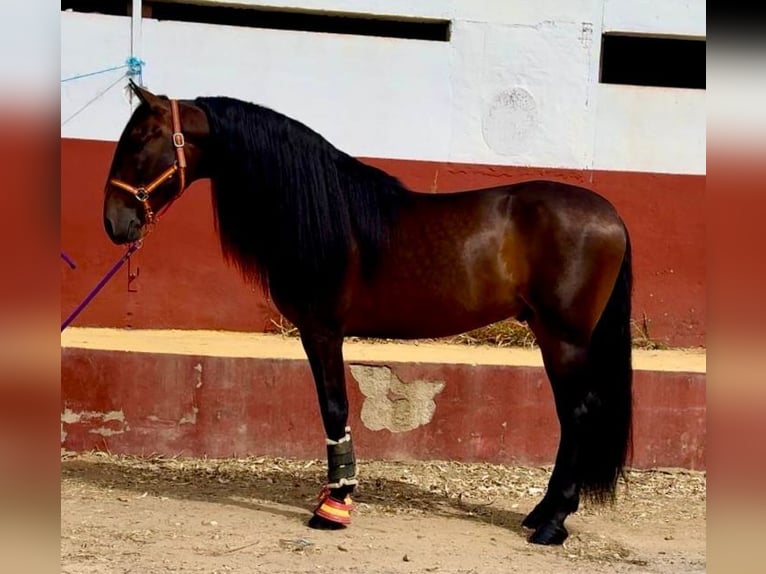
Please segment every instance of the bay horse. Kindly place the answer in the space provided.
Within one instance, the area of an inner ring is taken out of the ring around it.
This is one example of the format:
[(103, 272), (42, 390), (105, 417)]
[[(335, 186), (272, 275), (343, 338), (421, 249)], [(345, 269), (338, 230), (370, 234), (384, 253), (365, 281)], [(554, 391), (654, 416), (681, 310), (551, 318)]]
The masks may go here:
[(630, 323), (632, 278), (629, 232), (612, 204), (591, 190), (554, 181), (528, 181), (483, 189), (443, 194), (413, 192), (390, 175), (345, 154), (304, 124), (265, 107), (227, 97), (200, 97), (193, 100), (173, 100), (130, 84), (140, 101), (119, 138), (106, 185), (103, 213), (106, 233), (115, 244), (135, 243), (150, 231), (158, 212), (175, 200), (191, 182), (205, 177), (211, 180), (215, 219), (224, 257), (238, 268), (245, 279), (265, 288), (281, 313), (296, 326), (311, 367), (327, 440), (327, 485), (308, 525), (315, 528), (340, 529), (350, 522), (351, 494), (358, 480), (350, 431), (342, 346), (345, 336), (396, 338), (434, 338), (462, 333), (509, 317), (526, 322), (535, 335), (553, 391), (560, 430), (558, 451), (545, 495), (523, 521), (533, 543), (560, 544), (568, 537), (564, 519), (578, 509), (581, 495), (599, 503), (614, 500), (617, 481), (624, 473), (631, 442), (632, 380)]

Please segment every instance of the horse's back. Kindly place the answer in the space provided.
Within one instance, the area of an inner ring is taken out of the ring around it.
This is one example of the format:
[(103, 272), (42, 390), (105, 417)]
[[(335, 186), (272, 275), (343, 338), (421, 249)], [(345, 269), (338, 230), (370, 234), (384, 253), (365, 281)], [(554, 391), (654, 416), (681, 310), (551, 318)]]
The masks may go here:
[(588, 220), (599, 219), (604, 224), (616, 224), (624, 226), (613, 204), (601, 194), (585, 187), (564, 182), (538, 179), (482, 188), (440, 194), (424, 193), (416, 193), (415, 196), (427, 196), (431, 198), (429, 207), (444, 204), (450, 210), (461, 210), (508, 204), (509, 210), (508, 215), (519, 221), (531, 216), (535, 209), (564, 216)]
[(568, 244), (580, 244), (587, 249), (589, 242), (600, 240), (614, 247), (618, 252), (624, 250), (627, 237), (626, 228), (615, 207), (608, 199), (592, 190), (578, 185), (548, 180), (530, 180), (522, 182), (445, 194), (431, 200), (417, 213), (421, 226), (433, 218), (443, 225), (445, 213), (457, 218), (464, 237), (501, 228), (512, 237), (513, 242), (528, 245), (541, 242), (550, 248), (553, 242)]

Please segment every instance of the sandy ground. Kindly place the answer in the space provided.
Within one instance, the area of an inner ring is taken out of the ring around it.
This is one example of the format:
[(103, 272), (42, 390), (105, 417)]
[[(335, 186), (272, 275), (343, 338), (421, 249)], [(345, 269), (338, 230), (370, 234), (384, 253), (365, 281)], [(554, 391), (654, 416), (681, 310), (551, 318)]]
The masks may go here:
[[(207, 331), (69, 328), (61, 334), (62, 347), (142, 352), (173, 353), (189, 355), (210, 355), (228, 357), (251, 357), (264, 358), (273, 357), (305, 359), (305, 354), (298, 338), (272, 334)], [(431, 362), (455, 364), (542, 366), (540, 351), (535, 348), (500, 348), (488, 346), (474, 346), (432, 342), (393, 342), (379, 343), (354, 340), (344, 343), (344, 356), (346, 361)], [(682, 350), (649, 350), (635, 349), (633, 362), (635, 369), (692, 372), (706, 372), (706, 354), (704, 349)]]
[(585, 507), (567, 521), (571, 536), (562, 547), (540, 547), (527, 543), (520, 521), (541, 495), (549, 469), (441, 462), (413, 463), (361, 461), (354, 522), (349, 528), (338, 532), (313, 531), (306, 526), (324, 475), (324, 462), (260, 458), (236, 460), (148, 459), (112, 456), (102, 453), (62, 454), (61, 513), (61, 544), (62, 572), (70, 574), (101, 573), (269, 573), (273, 574), (329, 572), (370, 574), (399, 573), (532, 573), (571, 574), (642, 573), (685, 574), (706, 572), (706, 479), (703, 473), (672, 471), (630, 472), (630, 488), (621, 487), (615, 507), (610, 508)]

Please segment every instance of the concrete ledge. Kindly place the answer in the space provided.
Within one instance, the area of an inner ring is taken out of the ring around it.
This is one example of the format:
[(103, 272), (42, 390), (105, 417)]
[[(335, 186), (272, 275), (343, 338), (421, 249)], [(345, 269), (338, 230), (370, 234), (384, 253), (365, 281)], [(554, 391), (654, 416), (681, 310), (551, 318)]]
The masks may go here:
[[(271, 335), (186, 331), (135, 331), (70, 328), (62, 334), (62, 447), (72, 450), (107, 449), (113, 453), (209, 456), (278, 455), (306, 458), (324, 458), (324, 435), (311, 374), (299, 341)], [(449, 345), (379, 344), (349, 342), (345, 347), (352, 426), (358, 458), (407, 459), (444, 459), (539, 465), (553, 463), (558, 439), (558, 426), (549, 385), (537, 350), (475, 348)], [(705, 353), (675, 351), (635, 352), (634, 468), (662, 467), (705, 469)]]

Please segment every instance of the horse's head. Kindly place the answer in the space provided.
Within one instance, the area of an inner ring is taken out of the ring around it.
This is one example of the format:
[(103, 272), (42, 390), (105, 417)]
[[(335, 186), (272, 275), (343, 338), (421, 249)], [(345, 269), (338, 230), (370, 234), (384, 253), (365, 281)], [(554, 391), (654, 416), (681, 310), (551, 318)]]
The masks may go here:
[(207, 129), (205, 116), (197, 107), (187, 105), (181, 106), (177, 101), (155, 95), (131, 82), (131, 89), (142, 102), (128, 122), (118, 142), (106, 186), (103, 215), (106, 233), (114, 243), (121, 244), (136, 241), (146, 235), (154, 222), (158, 212), (167, 206), (181, 194), (194, 177), (199, 157), (199, 137), (195, 138), (197, 144), (186, 139), (184, 135), (199, 135)]

